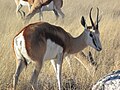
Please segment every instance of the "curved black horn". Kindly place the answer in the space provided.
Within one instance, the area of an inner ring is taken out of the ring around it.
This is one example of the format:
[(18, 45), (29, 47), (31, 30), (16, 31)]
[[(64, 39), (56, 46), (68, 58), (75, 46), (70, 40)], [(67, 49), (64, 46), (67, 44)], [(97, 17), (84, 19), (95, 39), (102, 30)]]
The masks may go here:
[(94, 24), (91, 16), (91, 12), (93, 8), (90, 9), (90, 14), (89, 15), (92, 26), (94, 27)]
[(97, 17), (96, 21), (97, 21), (96, 25), (96, 29), (98, 29), (98, 25), (99, 19), (98, 21), (99, 15), (99, 8), (97, 6)]

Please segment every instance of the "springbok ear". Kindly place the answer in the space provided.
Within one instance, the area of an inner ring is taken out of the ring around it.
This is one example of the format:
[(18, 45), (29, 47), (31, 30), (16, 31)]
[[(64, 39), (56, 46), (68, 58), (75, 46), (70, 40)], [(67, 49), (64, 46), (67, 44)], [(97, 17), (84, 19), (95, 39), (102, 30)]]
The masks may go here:
[(86, 24), (84, 17), (83, 15), (81, 19), (81, 23), (85, 28)]

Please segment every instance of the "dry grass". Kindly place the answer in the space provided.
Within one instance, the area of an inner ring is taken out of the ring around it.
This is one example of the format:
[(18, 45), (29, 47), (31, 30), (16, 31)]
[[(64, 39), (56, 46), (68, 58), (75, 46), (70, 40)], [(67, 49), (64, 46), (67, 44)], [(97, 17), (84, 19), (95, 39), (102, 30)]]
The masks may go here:
[[(55, 17), (53, 13), (51, 12), (45, 12), (44, 15), (44, 21), (45, 21), (62, 26), (66, 31), (70, 32), (73, 36), (77, 36), (81, 33), (83, 28), (82, 27), (80, 23), (80, 18), (83, 14), (87, 20), (87, 23), (90, 24), (88, 16), (89, 11), (91, 7), (99, 7), (102, 15), (102, 19), (100, 23), (101, 40), (102, 42), (103, 50), (100, 52), (96, 52), (94, 49), (90, 48), (85, 49), (86, 54), (87, 53), (89, 49), (93, 54), (95, 59), (99, 65), (98, 69), (95, 73), (95, 77), (92, 78), (86, 71), (85, 69), (78, 61), (74, 60), (71, 61), (72, 65), (73, 73), (70, 73), (70, 71), (66, 62), (65, 61), (63, 65), (62, 80), (64, 90), (90, 90), (91, 87), (94, 82), (104, 75), (114, 70), (115, 70), (119, 69), (120, 65), (120, 60), (119, 62), (120, 54), (119, 56), (120, 50), (120, 5), (120, 1), (118, 0), (89, 0), (91, 1), (85, 0), (74, 0), (72, 3), (71, 0), (64, 0), (64, 3), (63, 10), (66, 16), (63, 23), (61, 20), (57, 21), (55, 21), (54, 17)], [(9, 90), (12, 86), (12, 77), (14, 73), (15, 69), (15, 59), (13, 54), (12, 45), (12, 40), (16, 33), (20, 31), (24, 26), (21, 20), (16, 17), (15, 12), (16, 7), (14, 1), (12, 0), (10, 3), (10, 0), (1, 0), (0, 3), (0, 89), (3, 90)], [(39, 83), (40, 90), (57, 90), (57, 83), (55, 75), (52, 67), (49, 61), (46, 61), (44, 65), (40, 74), (39, 77), (38, 83)], [(31, 88), (29, 84), (29, 80), (31, 75), (33, 65), (29, 65), (28, 68), (23, 71), (19, 79), (19, 84), (18, 82), (17, 90), (31, 90)], [(37, 21), (38, 18), (37, 14), (33, 20), (31, 21)], [(95, 18), (95, 10), (94, 8), (93, 15)], [(74, 88), (69, 88), (70, 86)], [(52, 18), (47, 18), (50, 17)]]

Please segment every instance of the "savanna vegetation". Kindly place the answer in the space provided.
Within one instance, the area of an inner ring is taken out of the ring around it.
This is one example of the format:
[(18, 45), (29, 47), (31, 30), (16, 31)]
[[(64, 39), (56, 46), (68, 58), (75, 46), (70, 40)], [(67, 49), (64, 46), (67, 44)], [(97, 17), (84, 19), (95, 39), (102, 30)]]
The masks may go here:
[[(96, 7), (99, 7), (100, 11), (100, 15), (102, 15), (102, 18), (99, 24), (100, 36), (101, 41), (103, 49), (101, 52), (97, 52), (92, 48), (89, 47), (83, 51), (88, 54), (89, 49), (92, 53), (94, 58), (98, 65), (97, 69), (94, 74), (95, 74), (92, 78), (90, 74), (90, 72), (89, 74), (83, 66), (83, 65), (73, 58), (71, 61), (72, 68), (73, 72), (71, 73), (68, 65), (66, 61), (63, 62), (62, 80), (63, 88), (65, 90), (90, 90), (90, 89), (95, 82), (100, 78), (111, 71), (120, 69), (120, 16), (120, 1), (118, 0), (64, 0), (64, 4), (62, 9), (65, 14), (65, 17), (63, 22), (60, 18), (57, 22), (55, 19), (55, 15), (51, 12), (44, 12), (44, 21), (47, 22), (63, 27), (66, 31), (71, 33), (74, 37), (78, 36), (83, 30), (83, 28), (80, 22), (81, 17), (84, 16), (88, 25), (91, 25), (88, 14), (91, 7), (93, 7), (93, 9), (92, 16), (95, 22), (96, 18)], [(12, 47), (12, 42), (13, 38), (24, 26), (23, 21), (18, 17), (17, 17), (15, 12), (16, 6), (14, 0), (1, 0), (0, 3), (0, 89), (3, 90), (10, 90), (12, 87), (12, 78), (15, 71), (15, 58)], [(40, 90), (57, 90), (57, 81), (55, 76), (53, 67), (49, 61), (46, 61), (43, 66), (42, 70), (39, 76), (38, 83)], [(19, 80), (17, 87), (17, 90), (30, 90), (32, 89), (29, 83), (33, 66), (31, 63), (21, 74)], [(37, 14), (32, 18), (31, 22), (37, 22), (38, 20), (38, 16)], [(23, 9), (27, 11), (27, 8), (23, 8)], [(90, 69), (92, 75), (92, 69)]]

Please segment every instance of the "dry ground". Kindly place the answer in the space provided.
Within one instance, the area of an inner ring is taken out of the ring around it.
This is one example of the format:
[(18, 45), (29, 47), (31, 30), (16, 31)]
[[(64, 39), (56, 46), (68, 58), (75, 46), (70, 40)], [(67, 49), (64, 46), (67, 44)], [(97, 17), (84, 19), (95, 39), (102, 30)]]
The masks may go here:
[[(62, 9), (65, 13), (65, 17), (64, 22), (60, 20), (56, 21), (55, 22), (55, 17), (53, 13), (51, 12), (45, 12), (44, 15), (44, 21), (55, 24), (59, 25), (69, 32), (74, 36), (78, 36), (83, 30), (83, 28), (80, 23), (80, 19), (82, 15), (87, 19), (87, 23), (90, 24), (88, 15), (91, 7), (95, 7), (93, 8), (99, 7), (102, 15), (102, 18), (100, 24), (101, 41), (102, 43), (103, 49), (100, 53), (91, 48), (88, 48), (84, 50), (87, 54), (89, 49), (92, 52), (95, 59), (98, 64), (98, 68), (93, 78), (88, 74), (86, 70), (79, 62), (75, 60), (71, 60), (72, 65), (73, 73), (70, 73), (70, 71), (66, 62), (65, 61), (63, 65), (62, 80), (64, 90), (90, 90), (91, 86), (101, 77), (106, 74), (114, 70), (118, 70), (120, 67), (120, 15), (120, 0), (64, 0), (64, 5)], [(24, 26), (19, 18), (17, 18), (15, 12), (16, 6), (14, 2), (14, 0), (1, 0), (0, 3), (0, 90), (10, 90), (12, 86), (12, 77), (15, 71), (15, 58), (13, 53), (12, 44), (12, 40), (13, 38)], [(52, 67), (49, 61), (45, 62), (41, 72), (39, 76), (38, 85), (39, 83), (40, 90), (57, 90), (57, 83), (55, 75)], [(31, 75), (33, 65), (29, 65), (28, 68), (23, 71), (20, 77), (19, 82), (17, 88), (17, 90), (31, 90), (31, 88), (29, 84), (29, 80)], [(32, 22), (34, 22), (38, 20), (38, 15), (36, 15), (32, 20)], [(96, 12), (94, 8), (93, 13), (93, 17), (95, 17)]]

